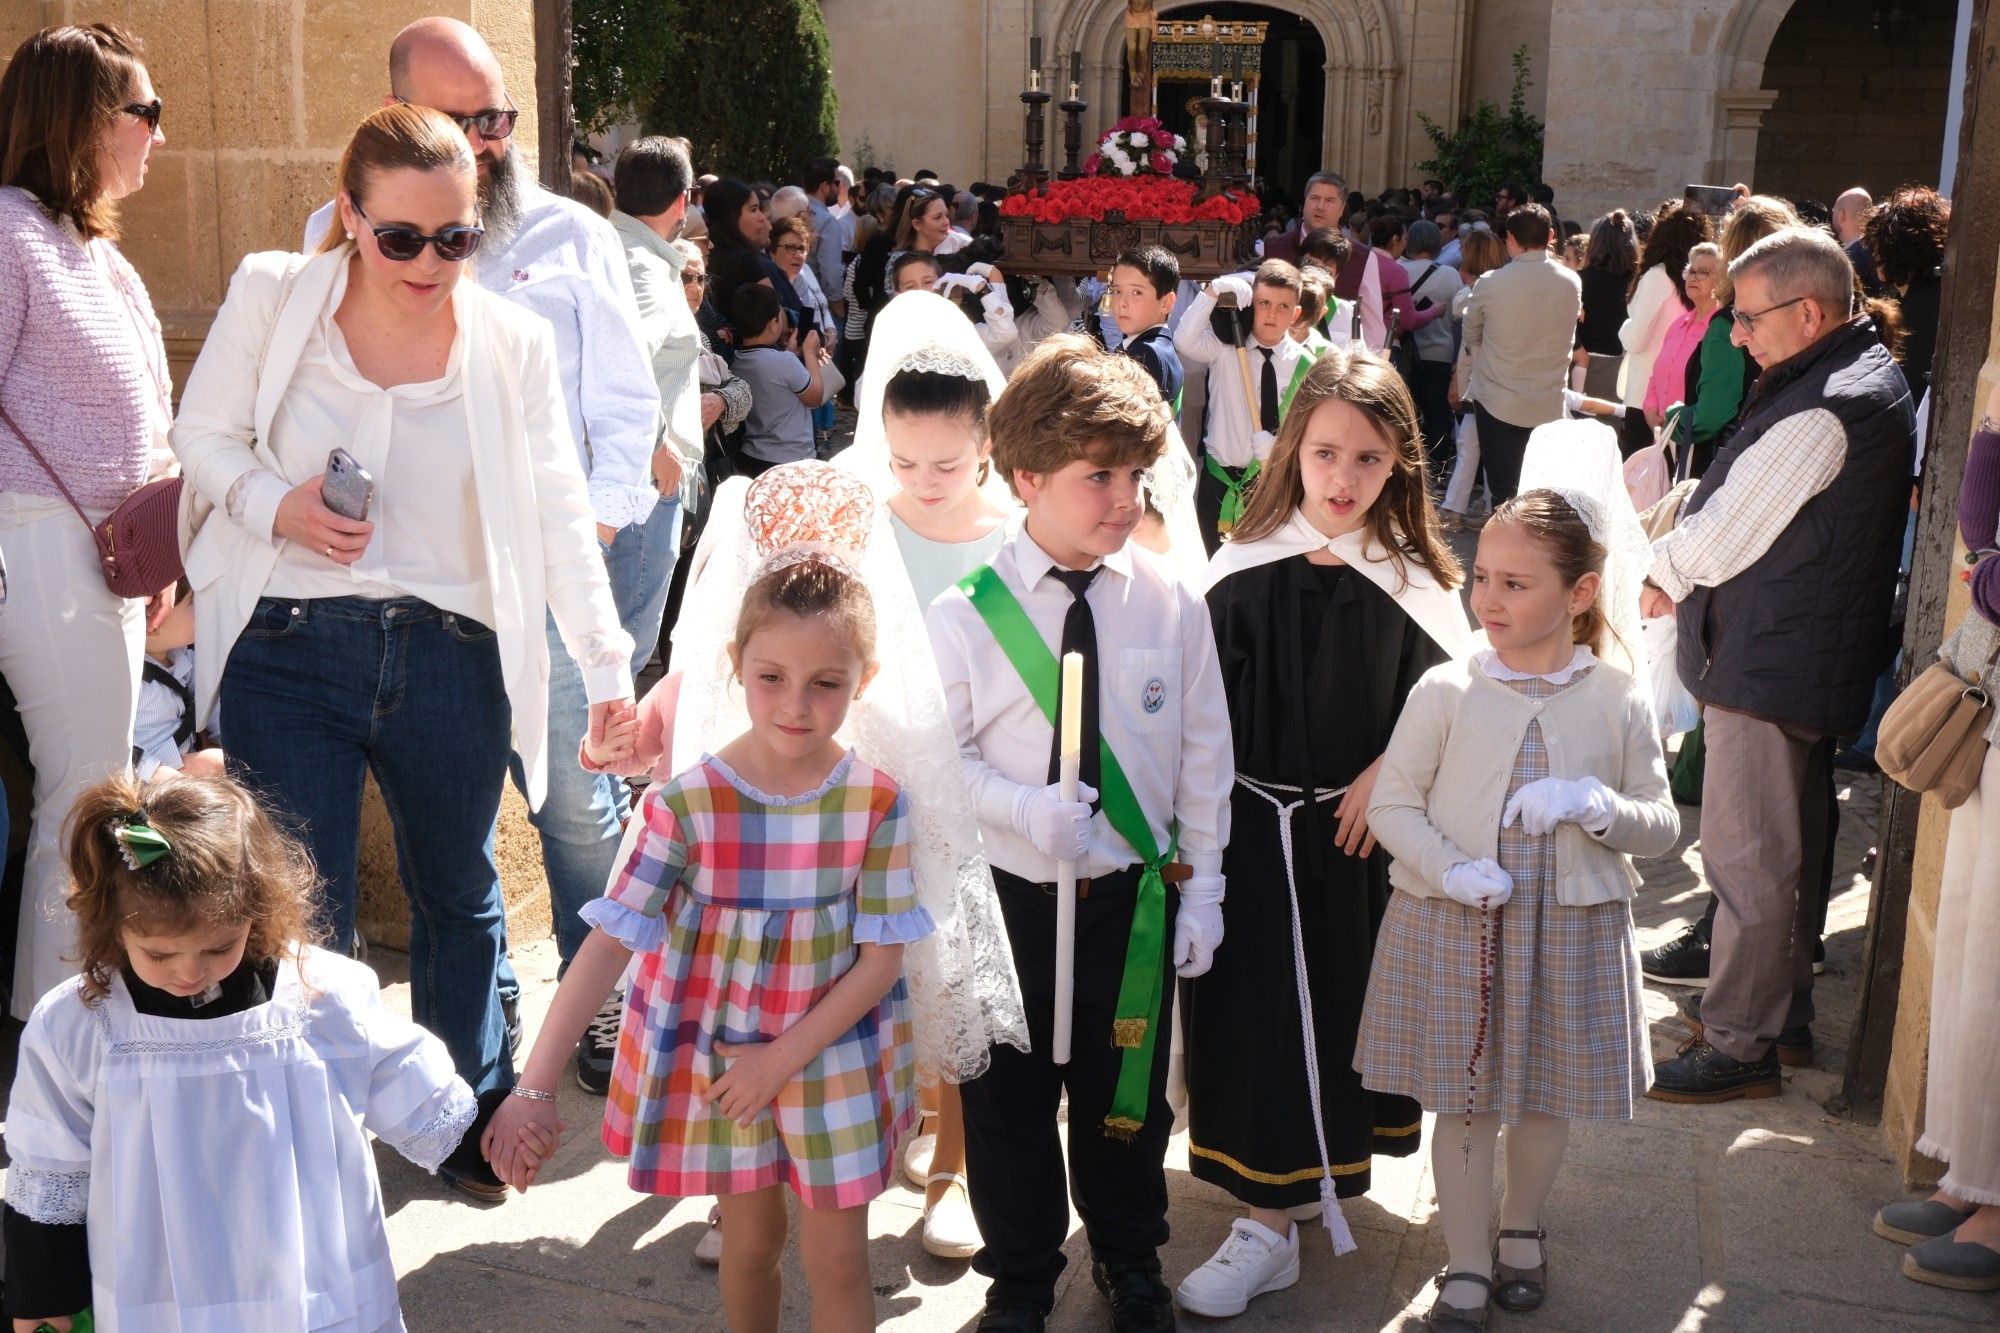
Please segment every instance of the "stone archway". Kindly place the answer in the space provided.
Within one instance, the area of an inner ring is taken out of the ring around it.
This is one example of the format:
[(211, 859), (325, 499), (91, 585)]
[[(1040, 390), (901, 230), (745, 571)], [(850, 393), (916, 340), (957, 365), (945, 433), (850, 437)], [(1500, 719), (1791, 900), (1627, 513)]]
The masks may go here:
[(1778, 29), (1793, 6), (1794, 0), (1739, 0), (1718, 30), (1715, 54), (1717, 62), (1716, 103), (1707, 181), (1726, 184), (1749, 181), (1754, 173), (1758, 135), (1764, 115), (1776, 101), (1777, 93), (1762, 88), (1765, 60)]
[[(1406, 175), (1409, 119), (1405, 40), (1387, 0), (1259, 0), (1270, 7), (1300, 15), (1317, 30), (1327, 53), (1323, 107), (1322, 167), (1341, 171), (1356, 189), (1379, 188)], [(1053, 24), (1053, 49), (1083, 52), (1086, 97), (1091, 104), (1087, 134), (1094, 139), (1109, 125), (1119, 104), (1124, 33), (1122, 0), (1061, 0)], [(1163, 0), (1155, 6), (1163, 15), (1200, 16), (1201, 0)]]

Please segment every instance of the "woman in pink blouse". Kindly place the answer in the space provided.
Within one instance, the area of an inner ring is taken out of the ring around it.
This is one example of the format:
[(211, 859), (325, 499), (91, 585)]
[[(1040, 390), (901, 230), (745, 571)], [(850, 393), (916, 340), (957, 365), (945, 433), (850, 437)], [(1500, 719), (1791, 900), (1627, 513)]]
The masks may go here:
[[(12, 1013), (23, 1019), (40, 995), (73, 974), (74, 926), (62, 903), (67, 881), (59, 840), (72, 803), (83, 787), (129, 765), (148, 605), (116, 596), (105, 585), (91, 533), (63, 497), (64, 486), (96, 523), (172, 459), (164, 445), (171, 418), (168, 371), (159, 327), (143, 284), (116, 247), (115, 204), (142, 187), (151, 151), (162, 142), (159, 100), (132, 36), (104, 24), (46, 28), (21, 43), (0, 78), (0, 410), (0, 540), (11, 592), (0, 608), (0, 671), (16, 698), (35, 772), (33, 815), (13, 980)], [(39, 451), (55, 478), (21, 442), (25, 438)]]
[(1683, 274), (1686, 293), (1693, 306), (1679, 315), (1670, 325), (1655, 361), (1644, 393), (1643, 407), (1647, 423), (1657, 430), (1664, 422), (1667, 410), (1686, 400), (1686, 367), (1699, 346), (1718, 307), (1717, 284), (1722, 265), (1719, 247), (1706, 241), (1691, 248)]

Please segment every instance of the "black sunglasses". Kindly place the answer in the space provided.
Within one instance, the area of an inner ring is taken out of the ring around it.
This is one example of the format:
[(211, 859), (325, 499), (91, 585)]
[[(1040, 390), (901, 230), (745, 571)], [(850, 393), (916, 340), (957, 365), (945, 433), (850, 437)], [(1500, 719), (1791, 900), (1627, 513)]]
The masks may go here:
[(476, 225), (455, 224), (444, 228), (436, 235), (427, 235), (407, 226), (375, 226), (356, 201), (355, 210), (369, 225), (382, 256), (392, 262), (407, 262), (418, 258), (427, 244), (433, 246), (441, 260), (453, 263), (465, 261), (477, 252), (483, 239), (485, 229)]
[[(476, 131), (484, 140), (500, 140), (509, 138), (513, 133), (519, 114), (518, 109), (509, 108), (505, 109), (491, 108), (470, 114), (444, 113), (461, 131), (469, 136)], [(399, 102), (409, 106), (408, 99), (398, 98)]]
[(163, 104), (160, 98), (156, 97), (149, 102), (128, 104), (121, 108), (122, 112), (132, 115), (145, 121), (150, 129), (157, 130), (163, 111)]

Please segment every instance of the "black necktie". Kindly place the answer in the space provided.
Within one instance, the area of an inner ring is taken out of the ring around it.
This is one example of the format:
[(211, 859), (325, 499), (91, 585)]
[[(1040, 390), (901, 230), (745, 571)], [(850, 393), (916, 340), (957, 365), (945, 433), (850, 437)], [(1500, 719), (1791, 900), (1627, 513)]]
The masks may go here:
[[(1100, 729), (1097, 627), (1085, 594), (1102, 567), (1085, 570), (1051, 569), (1051, 574), (1066, 585), (1074, 599), (1064, 618), (1060, 657), (1076, 651), (1083, 657), (1081, 722), (1080, 781), (1096, 790), (1100, 783)], [(1052, 784), (1060, 780), (1061, 728), (1058, 724), (1051, 749), (1048, 780)], [(1062, 715), (1059, 701), (1058, 718)]]
[(1280, 401), (1274, 359), (1274, 349), (1259, 348), (1264, 358), (1261, 378), (1260, 405), (1261, 430), (1274, 434), (1278, 431), (1280, 422)]

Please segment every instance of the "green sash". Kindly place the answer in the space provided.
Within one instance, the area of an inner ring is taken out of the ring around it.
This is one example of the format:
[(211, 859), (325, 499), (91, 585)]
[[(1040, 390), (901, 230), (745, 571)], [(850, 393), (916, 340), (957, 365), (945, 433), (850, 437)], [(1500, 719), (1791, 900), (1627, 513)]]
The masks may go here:
[[(1144, 1126), (1162, 995), (1166, 933), (1165, 868), (1178, 851), (1173, 842), (1161, 853), (1127, 777), (1108, 742), (1100, 738), (1100, 797), (1107, 822), (1144, 859), (1110, 1041), (1124, 1051), (1111, 1107), (1103, 1128), (1112, 1137), (1129, 1140)], [(1052, 726), (1058, 725), (1059, 662), (999, 574), (989, 565), (976, 570), (959, 584)]]
[(1281, 421), (1288, 413), (1294, 396), (1313, 366), (1334, 345), (1315, 329), (1305, 344), (1305, 353), (1298, 362), (1281, 399)]
[(1241, 470), (1230, 469), (1216, 461), (1214, 456), (1204, 453), (1204, 463), (1207, 471), (1223, 485), (1224, 491), (1218, 515), (1217, 528), (1221, 534), (1227, 535), (1241, 518), (1246, 506), (1245, 491), (1261, 472), (1262, 462), (1254, 458)]

